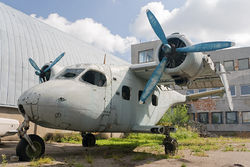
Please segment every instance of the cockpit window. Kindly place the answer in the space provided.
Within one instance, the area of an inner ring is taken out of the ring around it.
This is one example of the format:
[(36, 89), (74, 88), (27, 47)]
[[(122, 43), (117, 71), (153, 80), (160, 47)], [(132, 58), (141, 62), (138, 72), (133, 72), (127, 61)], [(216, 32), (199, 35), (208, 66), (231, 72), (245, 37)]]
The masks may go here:
[(94, 85), (101, 87), (106, 85), (106, 79), (105, 75), (101, 73), (96, 71), (90, 70), (91, 71), (87, 71), (82, 77), (82, 80)]
[(78, 75), (84, 71), (84, 69), (66, 69), (62, 74), (57, 77), (57, 79), (73, 79), (77, 77)]

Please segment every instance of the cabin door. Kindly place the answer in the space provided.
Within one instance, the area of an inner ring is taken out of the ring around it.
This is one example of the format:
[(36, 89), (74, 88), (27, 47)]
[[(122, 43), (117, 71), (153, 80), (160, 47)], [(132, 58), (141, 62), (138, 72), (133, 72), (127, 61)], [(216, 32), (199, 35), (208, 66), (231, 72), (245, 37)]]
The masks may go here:
[(111, 70), (109, 66), (105, 66), (105, 72), (107, 80), (106, 83), (105, 90), (104, 105), (104, 109), (102, 115), (101, 113), (100, 127), (99, 131), (103, 131), (108, 128), (111, 122), (110, 119), (111, 114), (112, 98), (112, 77)]

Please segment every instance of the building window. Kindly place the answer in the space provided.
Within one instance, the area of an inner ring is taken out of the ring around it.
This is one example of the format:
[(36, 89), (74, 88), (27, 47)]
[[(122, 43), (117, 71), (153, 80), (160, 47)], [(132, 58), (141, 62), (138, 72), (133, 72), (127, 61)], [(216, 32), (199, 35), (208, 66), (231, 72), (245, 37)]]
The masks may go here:
[(194, 90), (187, 90), (186, 93), (186, 95), (194, 94)]
[(126, 100), (130, 100), (130, 88), (127, 86), (123, 86), (122, 89), (122, 98)]
[(190, 120), (195, 121), (195, 113), (190, 113), (190, 114), (189, 117), (190, 115)]
[(220, 62), (215, 62), (214, 64), (216, 71), (220, 71)]
[(242, 112), (242, 122), (244, 123), (248, 123), (249, 125), (250, 121), (250, 111), (244, 111), (246, 112)]
[(149, 49), (151, 50), (140, 51), (139, 54), (139, 63), (143, 63), (152, 62), (153, 60), (153, 49)]
[(212, 123), (215, 124), (222, 124), (223, 122), (222, 112), (213, 112), (212, 115)]
[(198, 113), (198, 121), (201, 123), (207, 124), (208, 122), (208, 113)]
[(243, 58), (245, 59), (240, 59), (238, 60), (239, 64), (239, 70), (244, 70), (249, 69), (249, 59), (247, 58)]
[(238, 123), (237, 112), (226, 112), (226, 123), (229, 124), (237, 124)]
[(232, 60), (228, 61), (224, 61), (224, 66), (226, 71), (234, 71), (234, 61)]
[(152, 104), (153, 106), (157, 106), (158, 105), (158, 101), (157, 96), (153, 94), (152, 97)]
[(230, 91), (232, 96), (236, 96), (235, 87), (236, 86), (232, 85), (230, 87), (229, 85)]
[(250, 95), (250, 85), (242, 85), (240, 86), (241, 90), (241, 95), (244, 95), (242, 96), (246, 95)]

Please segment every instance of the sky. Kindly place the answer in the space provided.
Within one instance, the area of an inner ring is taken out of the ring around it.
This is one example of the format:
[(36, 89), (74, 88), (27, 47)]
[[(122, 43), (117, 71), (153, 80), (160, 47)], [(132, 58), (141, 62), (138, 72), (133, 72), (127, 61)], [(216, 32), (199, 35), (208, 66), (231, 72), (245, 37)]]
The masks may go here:
[(230, 40), (236, 42), (236, 47), (250, 46), (250, 22), (247, 20), (250, 15), (250, 0), (164, 0), (160, 1), (144, 0), (56, 0), (0, 0), (2, 2), (29, 15), (78, 38), (107, 52), (109, 52), (125, 60), (130, 61), (130, 48), (131, 44), (135, 44), (141, 42), (156, 40), (157, 38), (147, 20), (145, 12), (149, 8), (156, 16), (163, 28), (166, 35), (176, 32), (184, 34), (194, 43), (223, 40)]

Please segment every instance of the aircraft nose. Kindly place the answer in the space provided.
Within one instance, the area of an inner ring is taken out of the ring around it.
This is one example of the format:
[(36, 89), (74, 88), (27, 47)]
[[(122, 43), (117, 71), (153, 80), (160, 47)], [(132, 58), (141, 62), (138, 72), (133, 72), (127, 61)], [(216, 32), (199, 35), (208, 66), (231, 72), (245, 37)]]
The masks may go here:
[(21, 95), (18, 100), (18, 106), (19, 112), (23, 115), (27, 114), (28, 116), (31, 120), (35, 120), (38, 119), (37, 106), (39, 100), (40, 94), (39, 94), (33, 91), (35, 90), (31, 88), (32, 89), (30, 89), (22, 94)]

